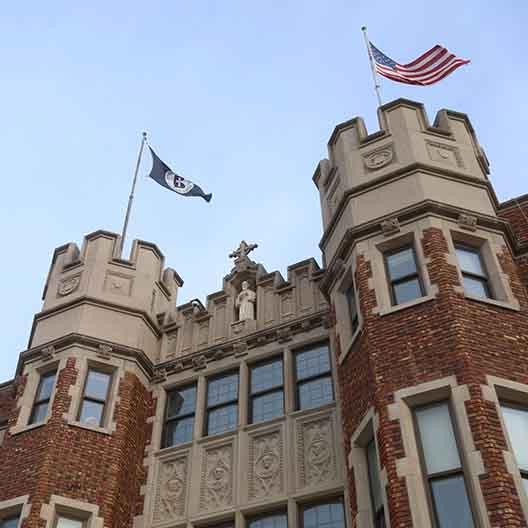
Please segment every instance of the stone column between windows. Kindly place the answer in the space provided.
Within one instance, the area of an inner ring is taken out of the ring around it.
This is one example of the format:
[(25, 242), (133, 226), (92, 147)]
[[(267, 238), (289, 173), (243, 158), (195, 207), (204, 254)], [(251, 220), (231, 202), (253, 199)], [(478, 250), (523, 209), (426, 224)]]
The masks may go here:
[(284, 392), (285, 410), (285, 414), (292, 413), (295, 409), (295, 394), (296, 388), (294, 366), (294, 359), (291, 350), (287, 347), (285, 347), (283, 355), (283, 372)]
[(239, 426), (245, 426), (248, 422), (248, 404), (249, 382), (249, 368), (247, 363), (244, 359), (240, 364), (239, 396), (238, 402), (239, 404)]
[(204, 424), (205, 417), (206, 395), (207, 388), (206, 385), (206, 380), (205, 376), (199, 376), (197, 382), (197, 395), (196, 400), (195, 419), (193, 436), (194, 440), (200, 439), (203, 435), (205, 428), (205, 422)]
[(485, 473), (484, 465), (481, 454), (475, 447), (465, 406), (465, 402), (471, 399), (467, 385), (458, 385), (455, 376), (450, 376), (403, 389), (394, 392), (395, 403), (388, 405), (389, 420), (400, 420), (400, 428), (405, 452), (407, 456), (396, 460), (396, 467), (398, 476), (405, 479), (413, 524), (414, 528), (434, 528), (429, 508), (423, 474), (419, 458), (419, 453), (415, 435), (413, 417), (413, 407), (441, 401), (451, 401), (454, 413), (455, 429), (459, 436), (461, 456), (466, 462), (467, 477), (467, 484), (472, 497), (477, 525), (483, 528), (491, 528), (486, 506), (480, 483), (479, 476)]

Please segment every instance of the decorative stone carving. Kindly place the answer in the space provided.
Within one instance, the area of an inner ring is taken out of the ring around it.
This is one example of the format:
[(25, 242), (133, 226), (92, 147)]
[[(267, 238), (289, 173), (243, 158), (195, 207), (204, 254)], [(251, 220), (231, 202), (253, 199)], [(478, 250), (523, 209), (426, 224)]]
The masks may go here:
[(171, 374), (183, 371), (184, 367), (183, 362), (181, 361), (176, 361), (171, 363), (165, 367), (165, 372), (166, 370), (167, 374)]
[(107, 360), (111, 358), (112, 348), (110, 345), (104, 344), (99, 344), (97, 351), (97, 356), (98, 356), (102, 359), (103, 359)]
[(288, 328), (282, 328), (277, 331), (277, 338), (279, 343), (284, 343), (291, 340), (293, 336), (291, 328), (287, 327)]
[(158, 367), (155, 371), (151, 380), (152, 384), (157, 384), (165, 382), (167, 379), (167, 371), (165, 368)]
[(466, 214), (461, 213), (458, 218), (458, 225), (462, 228), (471, 231), (476, 231), (477, 227), (477, 218), (474, 216)]
[(400, 227), (399, 220), (396, 218), (390, 218), (390, 219), (382, 221), (381, 224), (381, 228), (384, 235), (385, 236), (389, 236), (393, 234), (397, 233), (400, 231)]
[(440, 162), (446, 164), (452, 165), (461, 168), (465, 168), (463, 159), (458, 148), (454, 146), (432, 141), (427, 141), (426, 143), (429, 156), (432, 161)]
[(238, 342), (233, 344), (234, 353), (235, 357), (241, 357), (247, 355), (248, 351), (248, 346), (247, 342), (243, 341), (242, 342)]
[(207, 362), (206, 357), (202, 354), (199, 355), (192, 358), (192, 365), (194, 370), (200, 370), (206, 368), (207, 364)]
[(283, 490), (283, 447), (282, 436), (279, 430), (272, 433), (255, 437), (250, 440), (249, 455), (249, 469), (250, 473), (249, 482), (249, 499), (255, 499), (262, 498), (280, 494)]
[(255, 311), (256, 293), (249, 288), (249, 283), (246, 281), (242, 281), (242, 289), (236, 298), (235, 303), (236, 308), (239, 310), (238, 315), (238, 321), (251, 320), (255, 320)]
[(41, 358), (44, 362), (45, 361), (51, 360), (54, 356), (56, 351), (54, 346), (50, 345), (45, 347), (41, 349)]
[(394, 154), (392, 144), (368, 153), (363, 156), (363, 159), (365, 167), (370, 170), (376, 170), (381, 168), (389, 164), (393, 161)]
[(239, 247), (230, 254), (229, 257), (235, 259), (235, 262), (240, 259), (244, 259), (248, 257), (249, 253), (255, 249), (258, 248), (258, 244), (248, 244), (243, 239), (240, 243)]
[(57, 292), (58, 296), (66, 296), (72, 293), (77, 290), (80, 284), (80, 275), (76, 275), (74, 276), (65, 278), (60, 281), (58, 285)]
[(290, 317), (294, 314), (293, 301), (293, 294), (291, 290), (281, 295), (281, 315), (284, 319), (286, 317)]
[(313, 486), (336, 479), (336, 463), (335, 442), (331, 418), (327, 417), (319, 420), (302, 423), (298, 428), (298, 453), (299, 475), (302, 486)]
[(116, 295), (130, 296), (132, 291), (133, 277), (128, 275), (115, 272), (108, 271), (105, 278), (104, 286), (104, 290)]
[(213, 510), (228, 506), (232, 503), (233, 477), (233, 449), (232, 445), (228, 445), (217, 448), (212, 448), (205, 451), (202, 463), (201, 492), (200, 503), (201, 508), (208, 510)]
[(167, 461), (160, 462), (160, 463), (153, 518), (154, 524), (169, 522), (184, 516), (185, 511), (186, 491), (187, 485), (188, 459), (186, 454), (184, 457)]

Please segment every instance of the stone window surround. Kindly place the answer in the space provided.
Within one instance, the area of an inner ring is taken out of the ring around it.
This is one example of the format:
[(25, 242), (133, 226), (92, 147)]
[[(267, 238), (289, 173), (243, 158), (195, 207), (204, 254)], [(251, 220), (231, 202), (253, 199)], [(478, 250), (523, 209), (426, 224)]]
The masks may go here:
[[(337, 313), (347, 314), (348, 317), (338, 318), (336, 322), (341, 346), (341, 353), (338, 359), (339, 365), (343, 362), (349, 353), (361, 332), (363, 327), (363, 316), (360, 307), (359, 293), (356, 282), (354, 278), (357, 266), (356, 263), (356, 252), (354, 249), (349, 256), (344, 276), (341, 280), (337, 289), (338, 294), (334, 297), (335, 306)], [(352, 323), (350, 317), (350, 310), (347, 297), (345, 292), (354, 284), (354, 292), (358, 315), (358, 327), (352, 334)]]
[[(56, 391), (57, 383), (60, 373), (66, 365), (66, 359), (61, 359), (53, 358), (48, 360), (38, 361), (36, 366), (32, 363), (28, 363), (23, 371), (27, 376), (26, 384), (22, 396), (18, 399), (17, 406), (19, 410), (17, 421), (15, 425), (9, 429), (9, 434), (14, 435), (46, 425), (51, 417)], [(41, 376), (56, 369), (55, 380), (49, 403), (47, 416), (43, 421), (29, 425), (29, 422)]]
[[(70, 406), (68, 412), (64, 413), (63, 417), (69, 425), (110, 435), (116, 430), (115, 413), (116, 406), (119, 401), (118, 391), (120, 382), (124, 375), (125, 368), (124, 361), (113, 356), (103, 359), (95, 353), (89, 353), (84, 350), (79, 353), (75, 354), (77, 375), (75, 383), (69, 387), (69, 394), (71, 398)], [(111, 385), (108, 399), (105, 406), (105, 415), (103, 427), (82, 423), (78, 420), (87, 374), (89, 368), (94, 368), (112, 374)], [(72, 357), (71, 353), (68, 357)]]
[(491, 528), (482, 491), (478, 477), (486, 472), (480, 451), (476, 451), (465, 406), (465, 402), (471, 398), (467, 385), (459, 385), (454, 375), (398, 390), (394, 392), (394, 403), (388, 406), (389, 419), (399, 421), (406, 456), (396, 460), (397, 476), (405, 479), (413, 525), (422, 528), (433, 528), (432, 513), (429, 507), (426, 485), (421, 464), (414, 423), (413, 408), (432, 403), (449, 400), (452, 406), (454, 425), (459, 443), (460, 452), (469, 493), (469, 497), (476, 523), (481, 528)]
[(0, 502), (0, 520), (13, 515), (19, 514), (19, 519), (18, 526), (20, 527), (22, 523), (29, 515), (31, 509), (31, 505), (29, 502), (29, 495), (24, 495), (11, 499)]
[[(400, 226), (400, 231), (392, 236), (379, 235), (359, 242), (355, 250), (359, 253), (363, 253), (370, 262), (373, 276), (369, 279), (369, 288), (375, 292), (377, 304), (373, 311), (381, 316), (393, 313), (434, 299), (438, 292), (438, 287), (431, 283), (427, 268), (430, 259), (425, 257), (421, 242), (423, 231), (434, 226), (430, 218), (422, 218)], [(410, 245), (414, 248), (417, 268), (425, 293), (422, 297), (396, 305), (392, 305), (385, 262), (385, 252)]]
[[(448, 262), (456, 267), (460, 284), (455, 290), (469, 299), (519, 311), (519, 302), (514, 296), (510, 286), (508, 276), (502, 270), (497, 255), (507, 245), (502, 236), (496, 233), (479, 229), (468, 233), (453, 224), (446, 226), (444, 221), (443, 231), (445, 236), (447, 231), (449, 235), (445, 237), (449, 247)], [(473, 296), (465, 292), (463, 285), (463, 277), (455, 249), (455, 243), (461, 243), (469, 247), (479, 250), (487, 275), (493, 298), (485, 298)]]
[(355, 431), (350, 440), (350, 452), (348, 458), (348, 468), (354, 471), (354, 480), (358, 510), (355, 519), (355, 526), (358, 528), (374, 528), (374, 513), (372, 509), (372, 505), (367, 457), (367, 445), (373, 438), (376, 445), (376, 454), (378, 458), (378, 466), (380, 469), (380, 479), (386, 526), (390, 528), (389, 510), (386, 489), (388, 482), (387, 474), (385, 468), (381, 469), (381, 464), (379, 458), (379, 449), (377, 437), (377, 432), (379, 428), (379, 417), (375, 412), (372, 406), (364, 416)]
[(512, 476), (523, 512), (526, 519), (528, 519), (528, 495), (525, 491), (521, 478), (520, 470), (515, 459), (514, 453), (503, 417), (500, 405), (502, 400), (507, 401), (514, 402), (522, 405), (528, 407), (528, 385), (521, 383), (512, 381), (491, 375), (486, 375), (487, 385), (481, 385), (483, 398), (486, 400), (495, 404), (502, 428), (507, 447), (503, 452), (504, 461), (508, 471)]
[(104, 521), (102, 517), (98, 517), (100, 506), (52, 494), (50, 499), (49, 504), (43, 504), (40, 513), (40, 518), (46, 522), (45, 528), (56, 528), (57, 518), (61, 515), (65, 516), (69, 515), (83, 521), (84, 523), (83, 528), (104, 528)]

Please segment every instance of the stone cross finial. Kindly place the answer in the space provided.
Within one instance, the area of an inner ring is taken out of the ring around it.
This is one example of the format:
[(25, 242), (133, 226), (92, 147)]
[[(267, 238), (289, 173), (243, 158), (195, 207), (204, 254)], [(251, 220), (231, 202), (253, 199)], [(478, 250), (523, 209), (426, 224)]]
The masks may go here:
[(244, 240), (243, 239), (240, 243), (239, 247), (228, 256), (231, 258), (238, 259), (247, 257), (249, 253), (258, 247), (258, 244), (249, 244)]

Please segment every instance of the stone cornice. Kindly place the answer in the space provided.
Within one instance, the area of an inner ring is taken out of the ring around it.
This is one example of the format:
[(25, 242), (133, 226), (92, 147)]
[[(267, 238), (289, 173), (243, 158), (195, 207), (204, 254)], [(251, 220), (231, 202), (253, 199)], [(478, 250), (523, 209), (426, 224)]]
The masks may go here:
[(333, 232), (349, 200), (354, 197), (365, 193), (376, 187), (410, 176), (418, 172), (423, 172), (434, 176), (451, 180), (455, 179), (460, 180), (467, 184), (479, 187), (486, 189), (496, 209), (498, 209), (500, 205), (493, 188), (489, 181), (465, 175), (457, 171), (450, 170), (445, 168), (441, 169), (427, 164), (419, 163), (414, 163), (400, 168), (386, 175), (374, 179), (369, 182), (357, 186), (344, 192), (339, 204), (332, 219), (326, 228), (319, 244), (322, 251)]

